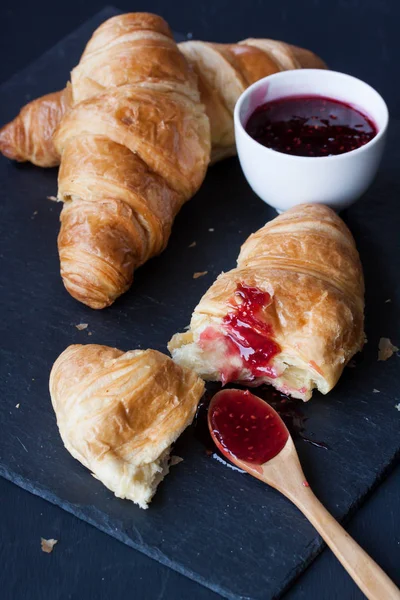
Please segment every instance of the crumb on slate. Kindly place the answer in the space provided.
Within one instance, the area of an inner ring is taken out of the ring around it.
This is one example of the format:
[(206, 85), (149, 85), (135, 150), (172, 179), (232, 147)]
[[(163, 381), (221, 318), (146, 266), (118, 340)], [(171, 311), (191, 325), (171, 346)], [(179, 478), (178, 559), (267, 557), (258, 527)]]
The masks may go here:
[(208, 271), (205, 271), (201, 272), (195, 272), (193, 275), (193, 279), (196, 279), (205, 275), (209, 272)]
[(35, 210), (32, 215), (31, 218), (32, 219), (36, 218), (34, 217), (39, 213), (37, 212), (39, 211)]
[(59, 199), (55, 196), (47, 196), (46, 198), (51, 201), (56, 202), (61, 202), (63, 201)]
[(391, 303), (391, 299), (390, 298), (386, 300), (385, 299), (385, 303)]
[(395, 408), (400, 412), (400, 404), (399, 402), (396, 406), (395, 404)]
[(380, 393), (380, 390), (374, 388), (373, 391), (373, 393)]
[(188, 247), (188, 248), (192, 248), (196, 246), (197, 245), (196, 241), (193, 241)]
[(88, 333), (88, 336), (91, 336), (92, 334), (92, 333), (90, 330)]
[(170, 466), (176, 466), (174, 465), (178, 464), (183, 461), (183, 458), (175, 455), (172, 455), (170, 459)]
[(213, 228), (209, 228), (208, 230), (209, 232), (213, 232), (216, 230)]
[(20, 407), (20, 403), (17, 403), (15, 407), (18, 409)]
[(378, 361), (385, 361), (391, 357), (395, 352), (398, 352), (399, 348), (398, 348), (392, 344), (390, 339), (382, 337), (379, 342)]
[(54, 539), (47, 539), (41, 538), (41, 547), (42, 551), (46, 553), (50, 553), (52, 552), (54, 547), (58, 542), (58, 540)]
[(87, 323), (81, 323), (74, 326), (80, 331), (85, 329), (89, 326), (88, 325)]

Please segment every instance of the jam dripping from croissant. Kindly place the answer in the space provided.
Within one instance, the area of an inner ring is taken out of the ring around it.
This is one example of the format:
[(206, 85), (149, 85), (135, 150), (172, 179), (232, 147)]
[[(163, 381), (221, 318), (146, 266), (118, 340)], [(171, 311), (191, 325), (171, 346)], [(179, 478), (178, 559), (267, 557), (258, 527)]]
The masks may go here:
[[(261, 319), (261, 310), (272, 302), (270, 294), (255, 287), (246, 286), (242, 283), (238, 283), (235, 293), (237, 302), (233, 308), (223, 319), (223, 325), (225, 333), (224, 337), (226, 344), (226, 355), (231, 356), (241, 356), (243, 367), (250, 371), (252, 379), (265, 376), (275, 379), (276, 375), (270, 363), (271, 359), (281, 351), (279, 345), (271, 339), (272, 327)], [(239, 373), (237, 369), (229, 369), (221, 371), (221, 380), (224, 384), (238, 379)], [(200, 336), (201, 343), (216, 341), (221, 334), (208, 327)]]

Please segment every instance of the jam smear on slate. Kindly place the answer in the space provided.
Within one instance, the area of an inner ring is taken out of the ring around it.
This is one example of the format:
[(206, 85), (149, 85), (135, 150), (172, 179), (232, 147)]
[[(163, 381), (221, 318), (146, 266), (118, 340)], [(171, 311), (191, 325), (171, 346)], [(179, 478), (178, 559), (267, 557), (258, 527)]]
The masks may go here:
[(330, 98), (318, 96), (289, 96), (265, 103), (257, 108), (250, 117), (245, 128), (248, 134), (259, 143), (278, 152), (299, 156), (312, 157), (322, 157), (342, 154), (356, 149), (364, 145), (377, 135), (377, 127), (369, 117), (350, 105)]
[[(252, 379), (264, 376), (275, 378), (276, 374), (270, 364), (271, 358), (280, 352), (280, 346), (272, 340), (272, 328), (260, 318), (261, 309), (271, 304), (271, 298), (269, 294), (255, 287), (247, 286), (240, 282), (236, 287), (235, 295), (238, 302), (230, 312), (223, 318), (223, 325), (225, 333), (226, 351), (227, 356), (240, 356), (243, 362), (243, 367), (250, 371)], [(222, 335), (211, 328), (207, 328), (200, 336), (200, 344), (203, 345), (216, 340)], [(239, 372), (235, 369), (226, 369), (221, 372), (221, 379), (223, 384), (239, 379)]]
[(274, 458), (284, 448), (289, 436), (288, 430), (278, 415), (269, 405), (246, 390), (229, 389), (223, 390), (213, 397), (208, 414), (209, 426), (213, 436), (223, 453), (253, 464), (262, 464)]
[[(307, 418), (303, 415), (303, 401), (291, 398), (269, 386), (264, 386), (257, 389), (257, 395), (267, 402), (277, 411), (287, 427), (293, 439), (300, 439), (319, 448), (327, 450), (328, 446), (323, 442), (314, 440), (311, 433), (306, 436), (305, 431)], [(194, 421), (194, 436), (204, 447), (207, 455), (219, 461), (236, 470), (240, 470), (236, 467), (232, 467), (221, 452), (215, 445), (211, 437), (208, 426), (208, 410), (210, 402), (214, 394), (218, 392), (221, 387), (217, 384), (209, 384), (209, 388), (200, 402), (196, 414)]]

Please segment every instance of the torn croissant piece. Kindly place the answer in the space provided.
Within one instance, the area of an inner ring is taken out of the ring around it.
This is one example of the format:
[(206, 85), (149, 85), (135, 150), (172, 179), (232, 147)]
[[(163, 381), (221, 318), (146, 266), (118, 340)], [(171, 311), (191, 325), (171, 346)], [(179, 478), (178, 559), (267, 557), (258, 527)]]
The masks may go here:
[(64, 202), (58, 243), (61, 273), (65, 287), (74, 298), (96, 309), (106, 307), (130, 287), (135, 269), (164, 249), (168, 241), (173, 221), (181, 206), (195, 194), (204, 179), (210, 156), (210, 139), (209, 122), (199, 96), (195, 75), (180, 52), (165, 21), (155, 15), (144, 13), (132, 13), (111, 18), (98, 28), (89, 42), (79, 64), (71, 73), (71, 91), (74, 104), (61, 121), (53, 138), (55, 146), (61, 157), (58, 181), (58, 198)]
[(109, 489), (118, 497), (129, 499), (143, 508), (147, 507), (159, 483), (168, 472), (171, 445), (192, 421), (199, 401), (203, 393), (205, 383), (192, 371), (181, 367), (162, 353), (152, 350), (123, 352), (117, 349), (99, 345), (72, 345), (67, 348), (54, 363), (50, 376), (50, 393), (62, 439), (67, 450), (86, 467)]
[(273, 220), (247, 239), (241, 249), (236, 268), (220, 275), (203, 297), (193, 313), (189, 331), (174, 335), (168, 346), (174, 360), (180, 365), (192, 368), (204, 379), (226, 382), (233, 381), (254, 385), (269, 383), (282, 392), (305, 401), (310, 399), (314, 388), (325, 394), (335, 386), (346, 364), (364, 345), (363, 321), (364, 287), (362, 268), (354, 240), (346, 225), (330, 208), (321, 205), (306, 204), (295, 207)]
[[(198, 41), (181, 42), (178, 47), (196, 73), (200, 95), (210, 121), (212, 149), (211, 161), (215, 162), (236, 153), (233, 122), (233, 110), (238, 97), (249, 85), (262, 78), (279, 71), (302, 68), (326, 68), (325, 63), (311, 51), (282, 42), (266, 39), (248, 39), (236, 44), (221, 44)], [(100, 63), (96, 54), (104, 40), (99, 35), (96, 44), (84, 53), (80, 65), (72, 72), (73, 96), (68, 89), (39, 98), (23, 108), (19, 116), (0, 130), (0, 152), (15, 160), (30, 161), (39, 166), (48, 167), (59, 164), (60, 158), (52, 140), (56, 127), (72, 104), (114, 85), (121, 85), (121, 60), (125, 61), (129, 69), (125, 82), (131, 82), (132, 72), (138, 65), (138, 77), (143, 71), (143, 63), (151, 67), (147, 73), (156, 80), (161, 69), (160, 64), (165, 59), (155, 53), (156, 45), (149, 39), (142, 45), (141, 34), (129, 31), (124, 39), (123, 48), (129, 51), (129, 55), (121, 55), (122, 46), (116, 42), (117, 36), (107, 42), (107, 66)], [(136, 53), (132, 55), (130, 46), (136, 46)], [(164, 27), (162, 33), (169, 36), (168, 29)], [(80, 91), (76, 91), (78, 82)], [(87, 73), (88, 67), (92, 73)]]

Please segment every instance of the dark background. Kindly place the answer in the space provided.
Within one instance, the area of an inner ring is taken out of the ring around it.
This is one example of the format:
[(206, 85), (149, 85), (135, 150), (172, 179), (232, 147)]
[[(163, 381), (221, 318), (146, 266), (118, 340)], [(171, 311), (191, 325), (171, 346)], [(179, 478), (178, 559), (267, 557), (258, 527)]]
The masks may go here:
[[(146, 600), (173, 600), (177, 598), (207, 599), (218, 598), (213, 593), (145, 557), (50, 504), (25, 492), (8, 482), (0, 480), (0, 521), (1, 541), (0, 597), (11, 600), (30, 599), (120, 599), (128, 597)], [(307, 47), (329, 60), (329, 67), (361, 77), (378, 89), (387, 100), (392, 117), (399, 117), (400, 103), (400, 84), (398, 76), (400, 4), (395, 0), (284, 1), (204, 0), (195, 3), (172, 0), (167, 1), (125, 2), (120, 0), (117, 7), (129, 11), (143, 10), (157, 12), (166, 18), (174, 30), (192, 34), (194, 38), (228, 42), (251, 36), (276, 38)], [(0, 4), (0, 83), (32, 61), (104, 6), (101, 2), (71, 0), (65, 3), (19, 0), (7, 1)], [(380, 487), (351, 522), (348, 530), (388, 572), (395, 573), (400, 544), (400, 513), (398, 509), (400, 490), (400, 466)], [(289, 600), (304, 598), (323, 600), (363, 598), (329, 551), (325, 551), (285, 597)], [(40, 551), (40, 537), (55, 538), (61, 540), (51, 556)]]

